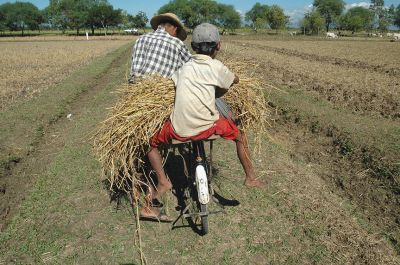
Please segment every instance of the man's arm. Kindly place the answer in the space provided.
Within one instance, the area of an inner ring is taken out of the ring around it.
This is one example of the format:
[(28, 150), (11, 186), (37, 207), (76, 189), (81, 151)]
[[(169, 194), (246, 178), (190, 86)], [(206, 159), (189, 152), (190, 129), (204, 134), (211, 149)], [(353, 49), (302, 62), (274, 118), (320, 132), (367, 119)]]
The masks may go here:
[(184, 63), (185, 63), (189, 61), (192, 57), (192, 56), (189, 51), (185, 45), (186, 44), (183, 44), (180, 52), (180, 58), (183, 64)]

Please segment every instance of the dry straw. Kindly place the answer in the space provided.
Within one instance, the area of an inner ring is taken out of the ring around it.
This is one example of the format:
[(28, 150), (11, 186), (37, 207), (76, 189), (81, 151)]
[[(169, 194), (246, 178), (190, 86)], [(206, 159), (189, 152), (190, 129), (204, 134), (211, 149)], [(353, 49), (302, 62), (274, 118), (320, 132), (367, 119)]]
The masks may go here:
[[(140, 187), (145, 179), (144, 163), (143, 159), (149, 150), (149, 140), (161, 127), (172, 112), (175, 94), (174, 85), (171, 79), (164, 78), (156, 75), (152, 75), (142, 79), (134, 84), (124, 84), (119, 88), (120, 98), (116, 105), (112, 108), (109, 116), (102, 124), (95, 138), (95, 149), (101, 163), (103, 171), (110, 181), (111, 187), (127, 191)], [(224, 60), (225, 64), (240, 77), (240, 83), (232, 87), (224, 97), (236, 116), (240, 117), (241, 123), (240, 127), (244, 131), (253, 131), (260, 147), (261, 136), (267, 131), (269, 112), (267, 108), (265, 97), (260, 87), (260, 82), (254, 77), (248, 74), (249, 66), (242, 63)], [(136, 201), (140, 196), (135, 196)]]

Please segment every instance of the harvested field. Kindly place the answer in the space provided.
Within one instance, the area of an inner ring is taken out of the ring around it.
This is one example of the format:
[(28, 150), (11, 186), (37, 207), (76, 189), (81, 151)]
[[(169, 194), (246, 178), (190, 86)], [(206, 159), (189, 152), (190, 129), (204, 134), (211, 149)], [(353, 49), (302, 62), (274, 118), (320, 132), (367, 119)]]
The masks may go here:
[[(78, 41), (87, 41), (86, 36), (79, 36), (57, 35), (39, 35), (37, 36), (15, 37), (1, 37), (0, 39), (0, 43), (3, 42), (21, 42), (42, 41), (73, 41), (71, 40)], [(106, 35), (90, 36), (89, 34), (89, 39), (90, 41), (97, 40), (129, 40), (131, 41), (137, 38), (137, 36), (135, 36), (127, 34), (128, 35), (110, 35), (104, 36)]]
[[(399, 254), (400, 231), (398, 225), (400, 168), (398, 162), (400, 151), (399, 139), (400, 87), (400, 77), (394, 73), (399, 71), (400, 64), (395, 62), (400, 47), (395, 43), (390, 43), (392, 48), (380, 49), (389, 43), (376, 41), (354, 42), (349, 41), (297, 40), (269, 40), (266, 36), (265, 41), (255, 40), (232, 39), (226, 42), (226, 55), (260, 64), (256, 71), (266, 82), (265, 90), (271, 95), (270, 104), (277, 107), (277, 132), (274, 136), (279, 140), (286, 134), (284, 141), (293, 152), (293, 156), (304, 159), (310, 167), (316, 166), (319, 176), (331, 185), (332, 191), (350, 199), (360, 210), (356, 215), (364, 216), (371, 231), (380, 231), (391, 243)], [(392, 70), (386, 71), (373, 65), (378, 57), (386, 58)], [(345, 52), (328, 55), (329, 46), (332, 50), (344, 48), (348, 46), (346, 59)], [(364, 50), (357, 50), (359, 46), (368, 47), (374, 51), (374, 56), (366, 54)], [(357, 60), (365, 56), (363, 63)], [(307, 43), (308, 47), (304, 48), (303, 43)], [(375, 264), (386, 264), (382, 261)]]
[(397, 43), (386, 41), (377, 42), (373, 41), (313, 41), (307, 40), (299, 41), (297, 40), (293, 41), (288, 40), (284, 41), (278, 40), (273, 41), (263, 40), (255, 40), (250, 43), (264, 49), (305, 59), (331, 63), (339, 65), (347, 66), (385, 73), (400, 74), (400, 67), (397, 56), (392, 56), (400, 52), (400, 45)]
[[(269, 41), (262, 42), (258, 40), (234, 40), (226, 43), (227, 51), (238, 51), (237, 54), (245, 60), (249, 60), (253, 63), (258, 62), (260, 66), (256, 71), (266, 76), (268, 81), (274, 84), (297, 88), (312, 92), (322, 98), (329, 100), (335, 105), (345, 107), (357, 113), (371, 114), (394, 118), (400, 117), (400, 75), (392, 74), (400, 71), (400, 65), (395, 62), (396, 56), (400, 51), (400, 45), (388, 42), (394, 47), (383, 49), (380, 44), (386, 45), (388, 43), (374, 42), (366, 42), (363, 47), (372, 47), (374, 52), (370, 51), (364, 54), (364, 50), (359, 49), (359, 42), (305, 41), (300, 42), (291, 40), (285, 42), (279, 41)], [(389, 58), (383, 67), (390, 67), (382, 72), (380, 66), (373, 64), (378, 62), (378, 57)], [(370, 53), (375, 55), (370, 60), (356, 61), (362, 58), (369, 58)], [(336, 58), (336, 49), (341, 51)], [(281, 45), (289, 48), (276, 48)], [(328, 56), (329, 48), (333, 52)], [(347, 53), (347, 59), (342, 57)], [(296, 50), (299, 45), (301, 51)], [(345, 51), (343, 47), (349, 47)], [(301, 45), (305, 43), (305, 48)]]
[[(25, 100), (16, 100), (13, 106), (2, 110), (0, 117), (0, 162), (3, 167), (0, 173), (0, 264), (140, 264), (137, 230), (141, 230), (143, 250), (149, 264), (372, 264), (400, 264), (400, 228), (399, 224), (400, 200), (400, 145), (399, 92), (399, 77), (393, 72), (380, 70), (387, 62), (388, 69), (398, 69), (394, 58), (398, 53), (380, 40), (366, 41), (330, 40), (303, 37), (271, 39), (270, 35), (247, 36), (228, 36), (217, 59), (244, 63), (242, 78), (247, 74), (258, 77), (269, 106), (273, 110), (269, 137), (262, 137), (263, 148), (252, 156), (257, 176), (268, 184), (265, 189), (250, 189), (242, 186), (244, 174), (236, 154), (234, 143), (220, 139), (215, 142), (214, 157), (215, 172), (212, 185), (225, 207), (226, 214), (209, 215), (210, 233), (203, 237), (185, 220), (178, 221), (176, 229), (165, 223), (140, 222), (140, 228), (136, 223), (129, 200), (123, 193), (110, 193), (99, 163), (95, 160), (91, 137), (107, 115), (107, 111), (118, 102), (117, 89), (126, 81), (125, 74), (129, 69), (131, 43), (94, 60), (70, 74), (57, 85)], [(185, 169), (181, 156), (171, 151), (164, 167), (173, 184), (173, 190), (161, 198), (169, 215), (176, 218), (179, 214), (176, 192)], [(363, 60), (364, 52), (356, 47), (383, 47), (376, 56)], [(31, 65), (46, 66), (47, 57), (38, 58)], [(256, 146), (255, 135), (249, 132), (250, 147)], [(211, 201), (209, 210), (220, 210), (215, 203)], [(348, 46), (348, 54), (338, 48)], [(32, 42), (50, 45), (48, 41)], [(386, 59), (379, 64), (378, 56)], [(337, 53), (328, 54), (337, 47)]]
[(127, 40), (119, 40), (111, 41), (107, 40), (91, 41), (74, 41), (70, 37), (69, 40), (51, 41), (8, 42), (0, 41), (0, 47), (1, 51), (0, 60), (2, 63), (0, 66), (0, 78), (2, 81), (0, 85), (0, 109), (4, 107), (14, 100), (21, 97), (30, 97), (45, 89), (50, 86), (55, 84), (66, 78), (70, 73), (79, 67), (87, 64), (97, 57), (105, 54), (127, 43)]

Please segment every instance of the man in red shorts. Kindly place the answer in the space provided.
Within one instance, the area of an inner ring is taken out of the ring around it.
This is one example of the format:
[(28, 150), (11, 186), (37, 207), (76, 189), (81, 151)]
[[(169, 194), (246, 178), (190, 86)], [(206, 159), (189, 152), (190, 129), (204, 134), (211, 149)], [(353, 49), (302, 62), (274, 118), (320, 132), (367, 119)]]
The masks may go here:
[[(162, 144), (169, 144), (173, 138), (181, 141), (192, 140), (198, 140), (207, 138), (214, 134), (218, 135), (227, 140), (233, 140), (236, 142), (237, 154), (245, 172), (245, 176), (244, 185), (250, 187), (261, 187), (265, 184), (256, 178), (249, 154), (248, 146), (245, 138), (231, 119), (228, 119), (219, 114), (215, 102), (215, 94), (217, 89), (220, 92), (227, 92), (232, 85), (239, 83), (239, 78), (218, 60), (214, 59), (221, 47), (218, 29), (213, 24), (203, 23), (195, 28), (193, 32), (192, 43), (192, 48), (196, 53), (190, 61), (186, 63), (172, 75), (172, 79), (175, 83), (176, 89), (174, 108), (169, 120), (165, 123), (162, 129), (151, 138), (150, 143), (151, 149), (148, 155), (151, 164), (157, 175), (158, 180), (163, 180), (167, 179), (162, 165), (162, 159), (157, 147)], [(142, 217), (160, 216), (158, 210), (148, 207), (141, 210)], [(164, 191), (158, 191), (153, 198), (158, 198)]]

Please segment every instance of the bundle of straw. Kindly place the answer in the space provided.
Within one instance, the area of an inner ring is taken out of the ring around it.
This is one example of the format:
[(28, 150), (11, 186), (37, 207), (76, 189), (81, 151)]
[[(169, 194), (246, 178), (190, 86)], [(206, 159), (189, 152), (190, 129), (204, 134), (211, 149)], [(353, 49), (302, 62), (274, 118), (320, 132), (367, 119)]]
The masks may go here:
[[(135, 187), (141, 183), (144, 170), (143, 157), (147, 154), (149, 146), (149, 140), (161, 127), (172, 112), (174, 101), (175, 92), (173, 80), (153, 75), (133, 84), (124, 84), (119, 90), (121, 98), (111, 110), (109, 118), (104, 121), (95, 137), (95, 148), (104, 172), (108, 176), (111, 186), (127, 191), (126, 187)], [(246, 75), (245, 70), (248, 66), (234, 62), (225, 61), (232, 71), (240, 75), (240, 83), (233, 86), (224, 97), (236, 116), (240, 117), (242, 130), (246, 131), (251, 130), (259, 136), (267, 130), (269, 113), (263, 93), (260, 88), (260, 83), (256, 78)]]
[(141, 176), (143, 172), (143, 162), (142, 158), (147, 154), (149, 146), (149, 140), (162, 126), (165, 121), (172, 112), (174, 102), (175, 88), (173, 81), (156, 75), (152, 75), (139, 81), (134, 84), (124, 84), (117, 90), (121, 97), (117, 103), (111, 110), (110, 117), (105, 120), (96, 134), (94, 146), (98, 157), (102, 165), (103, 172), (108, 176), (111, 186), (121, 190), (126, 190), (127, 185), (137, 185), (141, 183)]
[(270, 114), (261, 81), (248, 72), (249, 65), (245, 63), (225, 59), (223, 63), (236, 74), (238, 75), (240, 79), (239, 83), (230, 88), (226, 94), (223, 97), (231, 109), (235, 116), (237, 116), (240, 120), (240, 129), (244, 132), (250, 131), (254, 133), (254, 139), (256, 143), (254, 150), (257, 151), (261, 151), (263, 137), (267, 132), (269, 126)]

